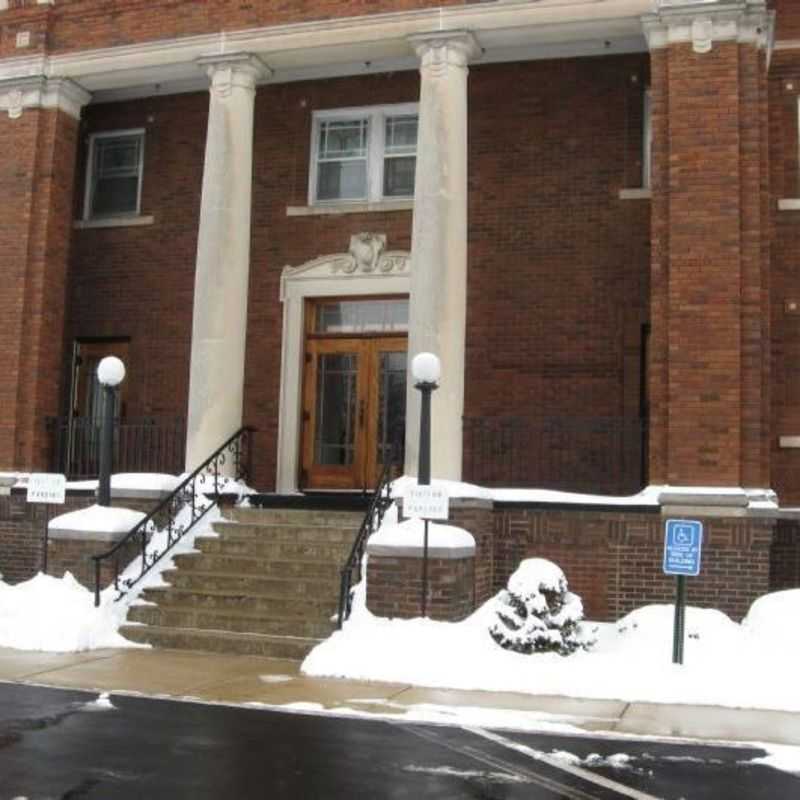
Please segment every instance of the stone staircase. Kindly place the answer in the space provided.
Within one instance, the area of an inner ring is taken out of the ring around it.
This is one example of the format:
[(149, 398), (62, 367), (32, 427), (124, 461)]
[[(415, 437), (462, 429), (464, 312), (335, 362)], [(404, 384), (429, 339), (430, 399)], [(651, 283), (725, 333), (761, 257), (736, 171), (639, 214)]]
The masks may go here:
[(334, 630), (339, 590), (339, 572), (350, 551), (363, 517), (362, 512), (292, 509), (226, 508), (225, 518), (212, 526), (218, 536), (198, 536), (195, 545), (199, 552), (175, 556), (175, 568), (161, 573), (168, 586), (145, 589), (141, 598), (156, 605), (133, 605), (128, 615), (128, 622), (119, 629), (126, 638), (160, 647), (234, 653), (299, 660)]

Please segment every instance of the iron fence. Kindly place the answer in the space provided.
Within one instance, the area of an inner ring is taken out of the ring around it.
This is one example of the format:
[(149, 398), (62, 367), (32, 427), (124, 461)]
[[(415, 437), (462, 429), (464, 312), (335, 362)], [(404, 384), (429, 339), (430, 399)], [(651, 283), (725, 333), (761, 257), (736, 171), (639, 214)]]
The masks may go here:
[(647, 425), (645, 419), (613, 417), (504, 417), (464, 418), (464, 479), (475, 484), (497, 487), (545, 488), (569, 491), (605, 494), (628, 494), (638, 492), (647, 482)]
[[(180, 475), (184, 469), (186, 432), (185, 419), (180, 417), (144, 417), (116, 420), (114, 430), (114, 451), (113, 472), (157, 472)], [(96, 479), (99, 474), (100, 436), (101, 425), (99, 420), (77, 417), (50, 417), (46, 422), (50, 441), (51, 471), (65, 473), (70, 480)]]

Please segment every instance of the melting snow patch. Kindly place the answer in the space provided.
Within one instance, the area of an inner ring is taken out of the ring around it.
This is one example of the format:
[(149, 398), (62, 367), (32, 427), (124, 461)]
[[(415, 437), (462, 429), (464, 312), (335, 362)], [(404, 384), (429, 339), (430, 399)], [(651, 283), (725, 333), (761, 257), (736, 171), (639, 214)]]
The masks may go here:
[(295, 679), (290, 675), (260, 675), (259, 679), (262, 683), (269, 684), (275, 684), (286, 683), (290, 682)]
[(767, 752), (766, 756), (753, 759), (742, 763), (749, 764), (759, 764), (771, 767), (775, 769), (791, 773), (800, 776), (800, 747), (796, 746), (782, 745), (762, 745)]
[(448, 766), (430, 767), (411, 765), (402, 768), (406, 772), (419, 773), (457, 777), (467, 779), (475, 779), (495, 783), (530, 783), (529, 779), (523, 776), (510, 773), (461, 770)]
[(87, 703), (83, 706), (84, 710), (89, 711), (93, 711), (116, 710), (116, 708), (110, 700), (109, 692), (99, 694), (95, 700)]

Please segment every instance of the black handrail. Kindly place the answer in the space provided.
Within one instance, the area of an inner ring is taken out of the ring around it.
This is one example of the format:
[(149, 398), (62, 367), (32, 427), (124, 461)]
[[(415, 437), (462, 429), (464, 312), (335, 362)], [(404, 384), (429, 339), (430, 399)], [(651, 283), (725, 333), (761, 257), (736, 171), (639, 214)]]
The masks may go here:
[(337, 628), (341, 629), (343, 623), (349, 616), (352, 604), (352, 586), (354, 573), (358, 572), (360, 577), (360, 569), (367, 540), (380, 526), (386, 511), (392, 503), (391, 484), (401, 448), (396, 445), (389, 449), (390, 455), (384, 466), (376, 489), (373, 495), (367, 512), (357, 534), (349, 555), (341, 570)]
[[(249, 437), (255, 430), (250, 427), (242, 427), (228, 439), (210, 456), (178, 485), (174, 491), (159, 504), (107, 552), (93, 556), (95, 580), (95, 607), (100, 605), (100, 586), (101, 562), (114, 556), (114, 586), (117, 593), (116, 602), (141, 579), (217, 503), (220, 495), (220, 480), (230, 477), (237, 481), (246, 478), (249, 472)], [(141, 571), (137, 576), (123, 581), (124, 588), (120, 588), (119, 573), (119, 557), (123, 548), (138, 538), (141, 555)], [(151, 536), (157, 531), (156, 520), (164, 515), (166, 519), (167, 543), (163, 550), (147, 553), (147, 546)], [(191, 510), (191, 518), (187, 525), (176, 525), (176, 516), (188, 505)], [(201, 486), (198, 491), (198, 480), (213, 475), (213, 492)], [(232, 458), (232, 473), (229, 477), (223, 473), (229, 458)], [(205, 501), (198, 502), (199, 495), (205, 496)]]

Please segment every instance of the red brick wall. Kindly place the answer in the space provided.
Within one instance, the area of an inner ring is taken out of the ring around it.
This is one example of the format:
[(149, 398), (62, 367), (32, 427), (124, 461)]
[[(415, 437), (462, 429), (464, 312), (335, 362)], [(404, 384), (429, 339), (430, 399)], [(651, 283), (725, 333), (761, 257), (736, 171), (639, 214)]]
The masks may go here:
[[(502, 588), (523, 558), (540, 557), (555, 561), (564, 571), (571, 589), (582, 597), (587, 617), (596, 620), (615, 620), (643, 604), (674, 602), (675, 580), (662, 573), (664, 532), (660, 514), (582, 511), (528, 510), (510, 508), (497, 512), (494, 562), (495, 590)], [(704, 543), (701, 576), (688, 579), (688, 602), (694, 605), (717, 608), (738, 620), (744, 616), (753, 600), (770, 590), (771, 551), (774, 521), (739, 518), (735, 519), (705, 519)]]
[[(641, 109), (646, 57), (627, 57), (473, 67), (470, 79), (470, 244), (466, 414), (537, 413), (638, 414), (639, 325), (646, 319), (648, 244), (648, 203), (619, 201), (619, 189), (636, 184), (641, 168)], [(194, 264), (207, 101), (204, 93), (90, 107), (81, 133), (127, 127), (147, 128), (142, 213), (155, 216), (154, 226), (76, 231), (67, 336), (130, 336), (129, 414), (186, 414)], [(384, 231), (390, 248), (409, 249), (411, 212), (287, 218), (286, 205), (306, 205), (312, 110), (417, 100), (418, 74), (405, 73), (261, 87), (256, 100), (252, 248), (244, 420), (256, 426), (255, 485), (270, 489), (275, 475), (282, 309), (279, 299), (280, 271), (285, 264), (297, 265), (321, 254), (346, 250), (352, 232)], [(513, 82), (515, 93), (499, 91)]]
[(632, 330), (638, 354), (639, 327), (647, 318), (649, 243), (649, 203), (619, 200), (619, 190), (641, 184), (641, 130), (642, 88), (647, 78), (647, 57), (631, 56), (618, 58), (562, 60), (472, 67), (470, 73), (469, 187), (469, 267), (465, 415), (637, 415), (639, 398), (638, 360), (626, 363), (626, 338)]
[[(45, 519), (51, 520), (59, 515), (91, 506), (96, 502), (94, 494), (89, 492), (68, 492), (65, 504), (60, 506), (52, 505), (47, 509), (44, 504), (26, 502), (25, 490), (15, 490), (9, 495), (0, 495), (0, 573), (6, 583), (15, 583), (30, 579), (43, 568), (43, 547)], [(74, 543), (55, 542), (51, 540), (48, 558), (48, 574), (60, 577), (65, 570), (75, 571), (79, 565), (85, 570), (92, 566), (84, 563), (84, 556), (103, 552), (110, 547), (102, 542)], [(112, 498), (112, 505), (150, 513), (158, 501), (144, 499)], [(110, 567), (104, 567), (104, 580), (108, 579)], [(127, 562), (127, 557), (121, 557), (119, 563), (124, 566)], [(165, 519), (156, 523), (164, 525)], [(94, 579), (91, 572), (91, 586)], [(84, 583), (83, 578), (75, 576)]]
[(0, 391), (0, 464), (6, 468), (42, 468), (46, 461), (46, 443), (44, 435), (44, 415), (56, 413), (59, 401), (65, 300), (77, 127), (73, 119), (58, 111), (26, 110), (19, 119), (0, 118), (0, 147), (4, 153), (13, 153), (15, 158), (5, 158), (0, 169), (0, 201), (5, 211), (0, 228), (0, 248), (4, 269), (4, 284), (0, 306), (0, 327), (3, 331), (3, 340), (0, 346), (5, 376)]
[[(388, 617), (411, 618), (421, 616), (422, 588), (422, 560), (418, 558), (396, 558), (380, 556), (370, 556), (368, 561), (367, 606), (374, 615)], [(426, 616), (433, 619), (456, 622), (466, 618), (474, 609), (474, 581), (473, 572), (474, 558), (444, 559), (431, 558), (428, 562), (428, 584)]]
[(709, 54), (697, 55), (687, 43), (652, 53), (654, 155), (652, 223), (652, 332), (650, 361), (651, 437), (651, 481), (681, 484), (768, 486), (769, 312), (766, 132), (761, 116), (766, 110), (763, 55), (752, 47), (721, 42)]
[(797, 270), (798, 255), (800, 251), (800, 211), (777, 211), (779, 199), (800, 197), (800, 177), (798, 117), (798, 100), (800, 96), (800, 55), (792, 52), (777, 52), (770, 70), (769, 102), (771, 205), (773, 210), (771, 236), (772, 408), (772, 485), (783, 503), (794, 505), (800, 502), (800, 449), (779, 449), (779, 437), (797, 435), (800, 431), (800, 277)]
[(17, 30), (32, 31), (32, 49), (45, 47), (52, 52), (122, 45), (151, 40), (266, 26), (461, 4), (464, 0), (298, 0), (288, 3), (271, 0), (110, 0), (60, 0), (53, 6), (37, 6), (34, 0), (15, 0), (14, 7), (3, 14), (4, 33), (0, 39), (0, 53), (17, 54), (14, 38)]
[(494, 560), (493, 551), (495, 516), (491, 503), (487, 501), (450, 500), (450, 524), (463, 528), (473, 535), (476, 544), (474, 572), (474, 606), (482, 605), (494, 593), (493, 584)]
[(769, 4), (771, 8), (775, 9), (777, 14), (776, 35), (777, 40), (781, 40), (796, 39), (800, 38), (800, 7), (795, 0), (770, 0)]
[(771, 552), (770, 588), (773, 591), (800, 588), (800, 521), (796, 520), (782, 519), (777, 522)]

